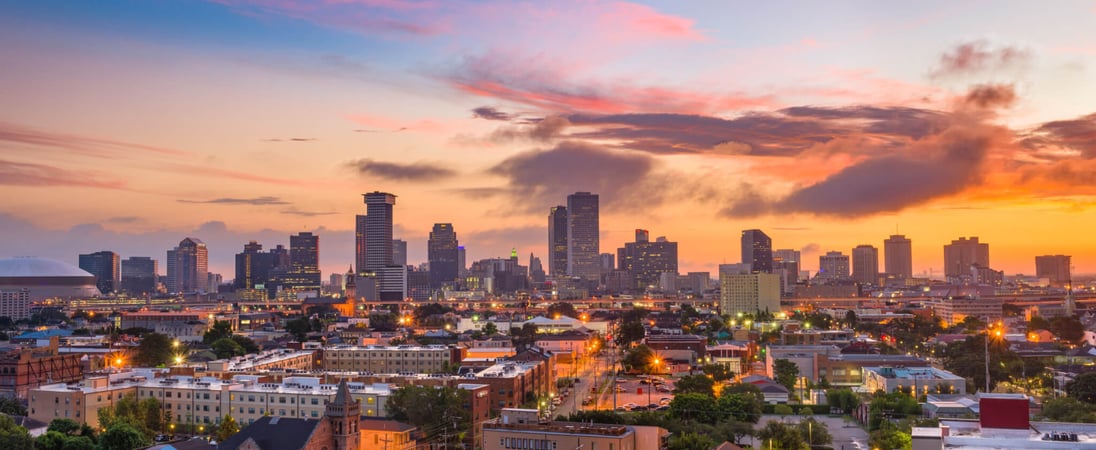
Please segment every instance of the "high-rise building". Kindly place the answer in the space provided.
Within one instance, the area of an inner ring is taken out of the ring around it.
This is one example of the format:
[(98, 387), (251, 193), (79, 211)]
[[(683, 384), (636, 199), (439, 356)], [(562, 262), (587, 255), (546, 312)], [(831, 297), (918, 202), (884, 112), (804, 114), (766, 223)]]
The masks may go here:
[(355, 265), (358, 274), (364, 273), (368, 264), (367, 259), (367, 215), (355, 215)]
[(850, 279), (850, 264), (849, 257), (837, 251), (831, 251), (819, 257), (819, 270), (814, 278), (819, 281), (830, 282), (845, 281)]
[(1046, 255), (1042, 256), (1036, 256), (1035, 260), (1036, 268), (1036, 276), (1040, 278), (1047, 278), (1052, 286), (1062, 287), (1071, 283), (1071, 256), (1061, 255)]
[(396, 196), (390, 193), (372, 192), (363, 195), (367, 211), (364, 230), (365, 242), (364, 248), (365, 252), (364, 264), (358, 267), (359, 272), (374, 270), (393, 265), (392, 243), (393, 239), (393, 212)]
[(405, 266), (407, 265), (407, 242), (401, 239), (393, 239), (392, 243), (393, 247), (392, 252), (392, 265)]
[(852, 250), (852, 279), (857, 282), (863, 284), (878, 284), (879, 272), (879, 267), (878, 250), (874, 247), (870, 245), (859, 245)]
[(320, 249), (319, 236), (309, 232), (302, 232), (296, 235), (290, 236), (290, 269), (283, 283), (283, 287), (298, 290), (303, 290), (319, 292), (321, 288), (322, 276), (319, 266), (320, 258)]
[(208, 250), (205, 243), (198, 239), (189, 237), (182, 240), (177, 247), (167, 252), (167, 290), (173, 293), (208, 292)]
[(464, 246), (458, 246), (457, 253), (458, 277), (462, 278), (467, 275), (467, 261), (466, 250)]
[(972, 265), (977, 265), (981, 267), (987, 268), (991, 267), (989, 261), (989, 246), (985, 243), (980, 243), (978, 237), (965, 238), (961, 237), (944, 246), (944, 269), (946, 277), (958, 277), (969, 274)]
[(120, 258), (118, 254), (111, 251), (102, 251), (94, 253), (79, 255), (78, 266), (96, 277), (96, 285), (100, 292), (104, 294), (110, 294), (121, 290), (121, 285), (120, 280), (121, 276), (120, 263)]
[(546, 281), (546, 275), (543, 269), (543, 266), (540, 258), (535, 256), (532, 252), (529, 256), (529, 275), (533, 282), (538, 283), (542, 283)]
[(649, 233), (645, 230), (636, 230), (636, 242), (625, 243), (623, 248), (618, 249), (617, 255), (619, 268), (630, 273), (634, 281), (631, 287), (641, 291), (649, 288), (658, 286), (662, 273), (671, 273), (676, 276), (678, 269), (677, 243), (668, 241), (663, 237), (658, 238), (655, 242), (649, 242)]
[(913, 277), (912, 262), (912, 255), (911, 240), (902, 235), (892, 235), (884, 241), (884, 269), (889, 276), (902, 279)]
[(754, 314), (761, 312), (776, 313), (780, 308), (780, 276), (775, 274), (763, 273), (737, 274), (731, 273), (720, 273), (720, 313), (734, 317), (739, 313)]
[(778, 249), (773, 251), (773, 263), (774, 273), (781, 270), (784, 272), (785, 288), (785, 292), (790, 292), (799, 279), (799, 273), (801, 270), (801, 252), (791, 249)]
[(255, 241), (251, 241), (244, 245), (244, 252), (235, 254), (235, 277), (233, 281), (235, 289), (254, 289), (258, 285), (265, 285), (270, 277), (270, 273), (274, 266), (273, 258), (271, 253), (262, 252), (262, 245)]
[(601, 272), (599, 256), (600, 252), (599, 219), (599, 195), (587, 192), (577, 192), (568, 196), (567, 212), (568, 220), (567, 274), (591, 282), (599, 282)]
[(374, 278), (376, 282), (376, 290), (379, 301), (406, 300), (407, 288), (407, 273), (406, 264), (397, 264), (393, 257), (393, 212), (396, 196), (391, 193), (375, 192), (363, 194), (366, 211), (364, 219), (359, 218), (357, 222), (363, 245), (359, 245), (359, 249), (364, 251), (364, 255), (357, 255), (365, 264), (358, 267), (359, 274)]
[(772, 241), (763, 231), (756, 229), (742, 231), (741, 240), (741, 262), (750, 264), (752, 273), (772, 273), (773, 269), (773, 262)]
[(446, 284), (452, 284), (458, 277), (458, 249), (459, 245), (457, 235), (451, 223), (435, 223), (429, 235), (428, 246), (429, 276), (429, 286), (433, 289), (439, 289)]
[(566, 206), (556, 206), (551, 208), (548, 220), (548, 230), (549, 240), (548, 244), (549, 266), (549, 276), (558, 277), (566, 276), (568, 266), (567, 262), (568, 240), (567, 228), (568, 220), (567, 210)]
[(158, 265), (156, 260), (148, 257), (131, 257), (121, 261), (121, 282), (122, 290), (132, 295), (139, 295), (152, 293), (156, 292), (156, 288), (158, 272)]

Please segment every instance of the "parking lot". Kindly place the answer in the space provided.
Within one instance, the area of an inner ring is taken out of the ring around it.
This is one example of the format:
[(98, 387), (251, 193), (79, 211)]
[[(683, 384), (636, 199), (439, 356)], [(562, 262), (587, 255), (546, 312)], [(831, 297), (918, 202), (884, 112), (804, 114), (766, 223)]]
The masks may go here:
[[(619, 411), (638, 411), (650, 409), (650, 405), (654, 404), (655, 408), (664, 407), (673, 399), (673, 381), (663, 377), (663, 383), (654, 385), (649, 384), (643, 379), (631, 376), (617, 378), (614, 386), (608, 386), (604, 389), (598, 404), (598, 409), (615, 409)], [(610, 379), (604, 384), (614, 384)]]

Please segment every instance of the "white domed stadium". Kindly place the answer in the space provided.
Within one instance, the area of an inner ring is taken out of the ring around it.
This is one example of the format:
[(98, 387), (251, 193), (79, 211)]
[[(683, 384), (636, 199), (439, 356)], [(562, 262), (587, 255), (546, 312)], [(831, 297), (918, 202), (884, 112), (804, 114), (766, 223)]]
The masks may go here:
[(95, 276), (75, 266), (55, 260), (35, 257), (0, 258), (0, 291), (19, 291), (25, 289), (29, 291), (31, 302), (49, 298), (86, 297), (98, 295)]

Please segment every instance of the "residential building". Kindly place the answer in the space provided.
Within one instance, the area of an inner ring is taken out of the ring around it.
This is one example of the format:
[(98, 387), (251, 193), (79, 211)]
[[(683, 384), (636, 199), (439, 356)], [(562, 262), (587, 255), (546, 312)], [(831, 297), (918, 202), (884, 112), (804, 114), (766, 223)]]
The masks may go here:
[(999, 298), (946, 297), (934, 299), (929, 302), (936, 316), (943, 320), (950, 326), (961, 322), (967, 317), (972, 317), (993, 322), (1000, 320), (1003, 316), (1003, 300)]
[(669, 432), (659, 427), (647, 426), (614, 425), (572, 422), (540, 421), (537, 416), (537, 411), (507, 408), (500, 417), (483, 425), (482, 450), (569, 450), (573, 449), (592, 450), (666, 450)]
[(13, 321), (17, 321), (23, 319), (29, 319), (31, 316), (31, 309), (32, 303), (29, 290), (25, 288), (16, 290), (0, 290), (0, 317), (8, 317)]
[(577, 192), (568, 196), (567, 201), (568, 237), (567, 258), (568, 276), (577, 277), (592, 283), (600, 282), (600, 265), (599, 256), (600, 252), (599, 201), (599, 195), (587, 192)]
[(738, 313), (777, 312), (780, 308), (780, 275), (765, 273), (737, 274), (721, 273), (720, 278), (720, 313), (734, 316)]
[(96, 286), (102, 294), (111, 294), (121, 290), (120, 278), (121, 280), (120, 259), (118, 254), (111, 251), (102, 251), (88, 254), (79, 254), (78, 267), (84, 270), (96, 277)]
[(320, 357), (321, 367), (326, 370), (368, 372), (379, 373), (442, 373), (459, 364), (462, 358), (461, 349), (439, 345), (421, 346), (402, 345), (398, 346), (370, 346), (334, 346), (324, 348)]
[(1043, 256), (1036, 256), (1035, 260), (1036, 270), (1036, 276), (1040, 278), (1047, 278), (1051, 286), (1062, 287), (1067, 287), (1071, 282), (1071, 257), (1064, 255), (1045, 255)]
[(965, 274), (969, 274), (970, 266), (975, 265), (983, 267), (990, 267), (989, 248), (988, 244), (979, 242), (979, 237), (973, 237), (969, 238), (961, 237), (944, 246), (944, 272), (947, 277), (959, 277)]
[(850, 264), (849, 257), (837, 251), (830, 251), (819, 257), (819, 270), (814, 279), (821, 282), (835, 282), (846, 281), (850, 279)]

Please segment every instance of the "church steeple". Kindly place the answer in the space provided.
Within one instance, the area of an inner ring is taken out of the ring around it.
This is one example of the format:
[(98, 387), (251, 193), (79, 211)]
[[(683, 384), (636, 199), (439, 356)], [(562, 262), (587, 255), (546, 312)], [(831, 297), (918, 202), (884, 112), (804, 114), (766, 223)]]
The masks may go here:
[(358, 450), (360, 438), (360, 404), (352, 397), (346, 380), (341, 380), (338, 386), (336, 394), (333, 400), (326, 405), (325, 418), (329, 421), (332, 428), (335, 441), (336, 450)]

